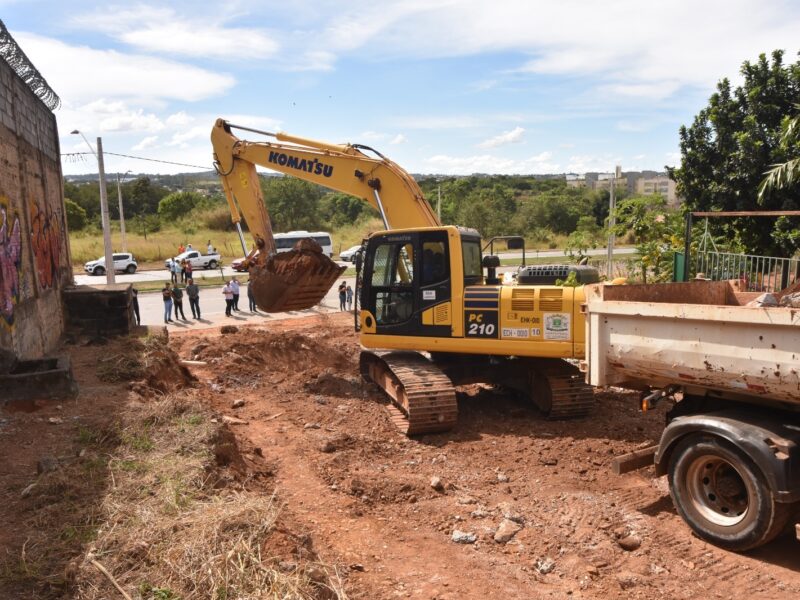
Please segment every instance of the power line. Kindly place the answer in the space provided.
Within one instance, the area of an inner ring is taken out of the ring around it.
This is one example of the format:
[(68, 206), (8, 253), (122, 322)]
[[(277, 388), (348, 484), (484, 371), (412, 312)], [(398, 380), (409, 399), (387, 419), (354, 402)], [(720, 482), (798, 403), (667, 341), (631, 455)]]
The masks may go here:
[[(105, 151), (104, 154), (152, 162), (202, 169), (203, 170), (214, 171), (213, 166), (202, 166), (190, 164), (171, 161), (135, 156)], [(74, 153), (63, 153), (62, 156), (68, 158), (81, 156), (91, 154), (87, 152), (76, 152)]]

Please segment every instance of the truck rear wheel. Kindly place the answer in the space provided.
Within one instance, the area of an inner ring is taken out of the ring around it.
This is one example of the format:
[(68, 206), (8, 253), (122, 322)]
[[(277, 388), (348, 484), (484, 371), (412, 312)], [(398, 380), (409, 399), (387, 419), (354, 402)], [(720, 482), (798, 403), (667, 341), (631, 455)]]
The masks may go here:
[(218, 264), (216, 260), (212, 260), (208, 262), (207, 269), (216, 269)]
[(746, 455), (725, 441), (711, 435), (693, 434), (681, 440), (670, 457), (668, 477), (672, 499), (679, 514), (700, 537), (716, 545), (732, 551), (745, 551), (769, 542), (783, 530), (793, 510), (792, 506), (776, 502), (762, 472)]

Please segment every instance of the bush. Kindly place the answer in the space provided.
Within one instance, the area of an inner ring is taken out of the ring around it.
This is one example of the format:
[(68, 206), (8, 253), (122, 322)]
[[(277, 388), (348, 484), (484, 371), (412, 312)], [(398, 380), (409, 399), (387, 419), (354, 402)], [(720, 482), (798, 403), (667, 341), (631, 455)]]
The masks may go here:
[(233, 231), (235, 227), (231, 219), (230, 211), (227, 205), (223, 205), (208, 209), (197, 215), (196, 221), (200, 223), (205, 228), (216, 231)]
[(82, 207), (75, 202), (65, 197), (65, 209), (68, 228), (72, 231), (78, 231), (84, 229), (87, 224), (87, 213)]

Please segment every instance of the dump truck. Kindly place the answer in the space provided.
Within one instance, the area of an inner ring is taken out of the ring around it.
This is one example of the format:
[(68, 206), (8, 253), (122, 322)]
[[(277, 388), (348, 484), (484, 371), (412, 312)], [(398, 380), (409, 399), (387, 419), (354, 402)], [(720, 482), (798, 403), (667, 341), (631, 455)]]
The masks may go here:
[(661, 402), (670, 401), (666, 426), (657, 445), (615, 459), (614, 468), (618, 474), (654, 465), (656, 475), (668, 477), (670, 492), (677, 512), (700, 537), (716, 545), (735, 551), (749, 550), (770, 541), (792, 524), (800, 539), (800, 317), (800, 310), (782, 307), (767, 308), (747, 306), (759, 293), (741, 292), (737, 281), (697, 281), (682, 283), (612, 286), (596, 285), (586, 287), (586, 381), (593, 386), (641, 390), (641, 411), (651, 410)]

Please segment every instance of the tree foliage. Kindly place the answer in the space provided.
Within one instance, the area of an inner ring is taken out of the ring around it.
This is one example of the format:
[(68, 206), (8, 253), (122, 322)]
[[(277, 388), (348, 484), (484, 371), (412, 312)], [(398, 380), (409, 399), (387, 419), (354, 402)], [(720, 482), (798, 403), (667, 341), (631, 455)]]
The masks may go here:
[(633, 197), (620, 201), (615, 212), (616, 222), (613, 230), (616, 235), (632, 235), (641, 261), (643, 283), (648, 281), (648, 274), (652, 274), (656, 281), (669, 281), (672, 277), (672, 265), (675, 251), (682, 249), (683, 240), (682, 235), (684, 223), (681, 212), (667, 209), (665, 200), (659, 195)]
[[(763, 53), (756, 62), (744, 62), (741, 71), (744, 83), (733, 90), (728, 79), (721, 80), (706, 106), (695, 118), (691, 126), (680, 128), (681, 167), (670, 171), (680, 193), (686, 200), (687, 209), (707, 211), (786, 210), (800, 210), (800, 190), (797, 183), (758, 197), (759, 184), (770, 166), (787, 160), (787, 149), (781, 146), (781, 136), (788, 119), (794, 118), (798, 111), (796, 106), (800, 101), (800, 61), (785, 66), (782, 51), (775, 50), (769, 60)], [(790, 254), (800, 248), (800, 221), (796, 219), (782, 223), (753, 218), (713, 220), (714, 231), (740, 243), (751, 253), (781, 255)]]
[(87, 213), (80, 205), (66, 197), (64, 203), (68, 229), (71, 231), (78, 231), (84, 229), (87, 224)]
[(193, 211), (201, 206), (204, 202), (203, 196), (195, 192), (174, 192), (164, 197), (159, 201), (158, 208), (158, 214), (161, 218), (165, 218), (173, 221), (182, 218), (191, 216)]
[(312, 230), (320, 228), (322, 224), (320, 209), (320, 202), (324, 192), (320, 186), (292, 177), (270, 177), (262, 179), (262, 188), (266, 205), (277, 230), (283, 232), (293, 230)]

